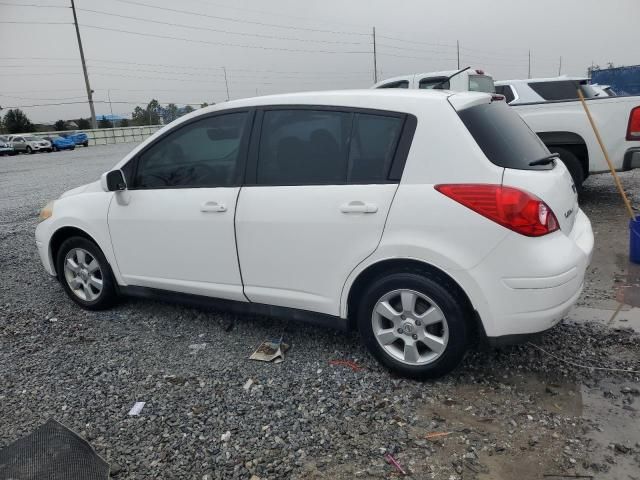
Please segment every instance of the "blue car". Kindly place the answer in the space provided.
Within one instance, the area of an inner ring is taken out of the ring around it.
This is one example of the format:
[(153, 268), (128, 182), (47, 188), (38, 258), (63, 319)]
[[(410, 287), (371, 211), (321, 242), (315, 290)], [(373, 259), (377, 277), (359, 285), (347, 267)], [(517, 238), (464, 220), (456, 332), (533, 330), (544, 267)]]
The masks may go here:
[(88, 137), (84, 132), (74, 131), (75, 132), (71, 132), (60, 134), (66, 138), (71, 139), (74, 143), (76, 145), (82, 145), (86, 147), (88, 146)]
[(52, 149), (53, 151), (66, 150), (74, 150), (76, 144), (72, 139), (59, 136), (46, 136), (48, 137), (43, 137), (51, 143)]

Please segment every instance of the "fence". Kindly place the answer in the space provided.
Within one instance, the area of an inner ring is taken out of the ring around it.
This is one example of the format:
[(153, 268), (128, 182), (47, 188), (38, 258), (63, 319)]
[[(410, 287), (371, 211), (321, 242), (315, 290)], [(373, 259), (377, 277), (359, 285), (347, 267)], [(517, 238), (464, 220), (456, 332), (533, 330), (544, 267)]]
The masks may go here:
[[(134, 142), (139, 142), (145, 139), (164, 126), (162, 125), (151, 125), (149, 126), (138, 126), (83, 130), (82, 131), (87, 134), (89, 141), (89, 145), (101, 145)], [(52, 131), (54, 132), (37, 132), (38, 136), (57, 135), (65, 132)]]

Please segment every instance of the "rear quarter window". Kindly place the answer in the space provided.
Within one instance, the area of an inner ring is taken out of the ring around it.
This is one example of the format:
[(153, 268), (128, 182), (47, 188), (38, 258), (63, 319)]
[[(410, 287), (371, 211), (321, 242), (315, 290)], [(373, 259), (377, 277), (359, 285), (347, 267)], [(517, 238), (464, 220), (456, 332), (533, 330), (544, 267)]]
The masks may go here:
[(500, 101), (475, 106), (458, 111), (459, 116), (487, 158), (496, 165), (505, 168), (524, 170), (544, 170), (554, 168), (553, 163), (531, 166), (530, 162), (540, 159), (551, 154), (539, 138), (526, 124), (517, 113), (504, 103)]
[(577, 91), (579, 87), (582, 91), (583, 95), (587, 98), (593, 98), (595, 95), (594, 90), (584, 82), (576, 80), (566, 80), (564, 81), (534, 82), (529, 83), (530, 88), (533, 90), (545, 100), (550, 101), (577, 100), (578, 96)]
[(469, 75), (469, 91), (475, 91), (489, 93), (495, 93), (495, 87), (494, 82), (492, 77), (485, 75)]

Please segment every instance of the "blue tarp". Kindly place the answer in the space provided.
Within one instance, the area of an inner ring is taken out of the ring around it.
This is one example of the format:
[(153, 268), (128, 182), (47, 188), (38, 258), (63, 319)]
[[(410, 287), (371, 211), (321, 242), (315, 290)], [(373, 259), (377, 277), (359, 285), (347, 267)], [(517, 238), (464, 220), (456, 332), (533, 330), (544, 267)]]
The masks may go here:
[(608, 85), (619, 95), (640, 95), (640, 65), (596, 70), (592, 71), (592, 84)]
[(108, 114), (104, 115), (97, 115), (96, 118), (98, 121), (106, 119), (107, 120), (111, 121), (115, 121), (122, 120), (128, 118), (119, 115), (113, 114), (114, 115)]

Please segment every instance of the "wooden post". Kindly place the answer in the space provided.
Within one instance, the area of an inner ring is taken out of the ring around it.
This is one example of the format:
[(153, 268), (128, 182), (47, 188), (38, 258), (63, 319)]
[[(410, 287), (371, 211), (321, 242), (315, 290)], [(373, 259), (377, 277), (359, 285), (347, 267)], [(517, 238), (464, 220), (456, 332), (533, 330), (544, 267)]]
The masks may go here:
[(630, 202), (624, 190), (606, 149), (593, 119), (591, 115), (580, 88), (578, 88), (577, 93), (591, 125), (611, 172), (619, 192), (625, 204), (631, 219), (635, 221), (635, 216)]

